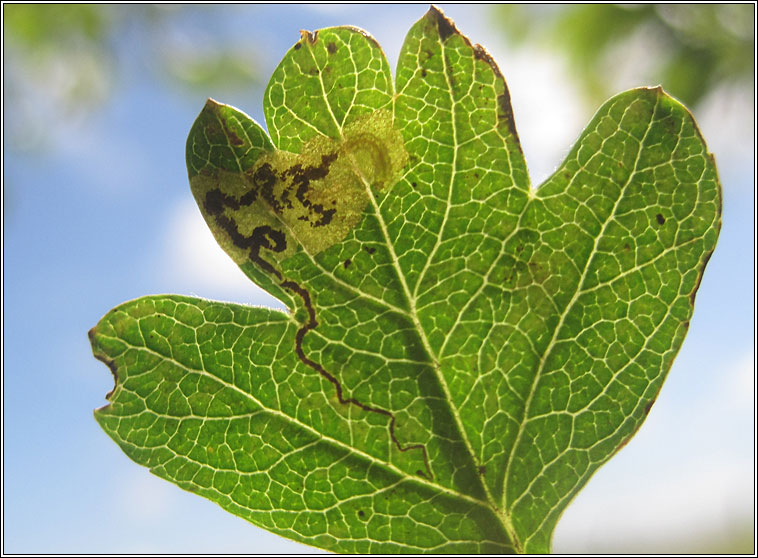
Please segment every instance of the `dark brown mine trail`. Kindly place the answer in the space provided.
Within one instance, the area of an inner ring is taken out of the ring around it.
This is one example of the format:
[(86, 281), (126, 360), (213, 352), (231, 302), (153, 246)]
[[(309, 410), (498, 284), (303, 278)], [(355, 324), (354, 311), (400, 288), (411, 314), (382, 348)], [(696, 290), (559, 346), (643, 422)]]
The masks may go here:
[(303, 342), (306, 334), (318, 326), (316, 315), (309, 292), (295, 281), (283, 277), (281, 273), (262, 257), (260, 253), (262, 248), (276, 252), (282, 252), (287, 249), (286, 237), (284, 233), (269, 226), (257, 226), (249, 236), (241, 234), (233, 220), (226, 216), (223, 211), (224, 206), (236, 209), (245, 204), (233, 197), (224, 195), (220, 190), (211, 190), (206, 195), (205, 206), (206, 210), (229, 236), (233, 243), (238, 247), (249, 251), (249, 258), (265, 272), (276, 277), (281, 287), (298, 296), (302, 301), (308, 314), (308, 320), (297, 330), (295, 338), (295, 353), (301, 362), (318, 373), (333, 385), (339, 402), (344, 405), (353, 405), (365, 411), (385, 416), (390, 419), (389, 432), (392, 441), (399, 451), (404, 452), (417, 450), (422, 452), (426, 471), (416, 470), (417, 474), (430, 480), (434, 478), (432, 473), (426, 448), (423, 444), (402, 445), (395, 434), (396, 418), (392, 412), (363, 403), (354, 398), (346, 398), (340, 382), (320, 364), (307, 357), (303, 349)]

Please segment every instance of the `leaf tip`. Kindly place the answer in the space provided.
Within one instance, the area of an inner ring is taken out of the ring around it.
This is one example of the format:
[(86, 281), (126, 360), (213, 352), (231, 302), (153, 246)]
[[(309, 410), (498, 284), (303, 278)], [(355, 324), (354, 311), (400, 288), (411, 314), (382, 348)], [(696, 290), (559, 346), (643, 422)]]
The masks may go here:
[(447, 18), (442, 10), (435, 5), (431, 5), (429, 10), (426, 15), (430, 20), (436, 23), (440, 37), (443, 42), (452, 35), (459, 35), (461, 34), (455, 25), (453, 21)]
[(300, 30), (300, 34), (301, 38), (299, 43), (294, 47), (297, 48), (303, 42), (307, 40), (311, 45), (316, 43), (318, 39), (318, 35), (319, 31), (317, 29), (316, 31)]
[(220, 106), (221, 104), (214, 99), (209, 97), (206, 102), (204, 108), (204, 109), (209, 110), (213, 110)]
[(205, 114), (220, 115), (223, 108), (234, 108), (227, 104), (217, 101), (209, 96), (200, 114), (202, 115)]

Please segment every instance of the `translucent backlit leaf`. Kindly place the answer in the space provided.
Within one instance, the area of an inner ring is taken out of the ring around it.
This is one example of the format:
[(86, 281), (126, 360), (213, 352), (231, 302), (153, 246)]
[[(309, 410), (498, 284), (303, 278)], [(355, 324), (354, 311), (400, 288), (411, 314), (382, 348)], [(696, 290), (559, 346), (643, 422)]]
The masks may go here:
[(490, 54), (464, 36), (434, 7), (407, 33), (394, 82), (380, 46), (362, 30), (343, 27), (304, 33), (274, 72), (263, 100), (268, 132), (239, 110), (210, 100), (193, 126), (186, 146), (191, 189), (218, 242), (253, 281), (287, 304), (288, 312), (171, 295), (140, 298), (111, 310), (91, 333), (94, 354), (112, 368), (117, 384), (96, 419), (129, 456), (158, 475), (207, 498), (255, 524), (295, 540), (338, 552), (547, 552), (557, 519), (578, 490), (640, 427), (686, 334), (700, 277), (718, 238), (721, 194), (714, 163), (689, 111), (659, 88), (640, 88), (612, 97), (599, 110), (555, 173), (536, 190), (530, 186), (506, 84)]

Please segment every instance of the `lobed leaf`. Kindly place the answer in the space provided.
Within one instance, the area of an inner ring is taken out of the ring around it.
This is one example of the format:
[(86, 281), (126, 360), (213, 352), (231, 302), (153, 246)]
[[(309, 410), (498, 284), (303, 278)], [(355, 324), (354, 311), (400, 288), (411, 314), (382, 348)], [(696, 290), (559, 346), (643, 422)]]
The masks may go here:
[(548, 552), (554, 525), (574, 494), (638, 429), (654, 401), (687, 330), (699, 281), (719, 233), (721, 200), (715, 165), (689, 111), (659, 88), (641, 88), (617, 95), (601, 107), (558, 170), (537, 190), (531, 189), (504, 79), (488, 52), (465, 37), (434, 7), (408, 33), (393, 82), (381, 48), (363, 30), (343, 27), (304, 33), (274, 73), (263, 100), (268, 132), (239, 110), (210, 100), (193, 126), (187, 142), (187, 161), (192, 192), (218, 241), (252, 280), (288, 305), (289, 313), (172, 295), (141, 298), (113, 309), (91, 333), (94, 354), (112, 368), (117, 384), (95, 419), (131, 458), (162, 477), (210, 499), (255, 524), (298, 541), (339, 552)]

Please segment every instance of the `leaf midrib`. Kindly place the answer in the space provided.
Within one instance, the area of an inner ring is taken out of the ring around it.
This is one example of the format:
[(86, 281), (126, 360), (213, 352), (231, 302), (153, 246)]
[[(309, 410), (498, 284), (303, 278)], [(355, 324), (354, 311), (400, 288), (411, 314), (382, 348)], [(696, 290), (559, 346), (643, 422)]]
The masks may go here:
[[(651, 129), (660, 98), (656, 96), (656, 101), (651, 111), (650, 120), (643, 136), (639, 141), (638, 148), (634, 163), (627, 179), (619, 188), (619, 194), (600, 231), (595, 237), (581, 276), (577, 282), (576, 291), (561, 313), (559, 320), (547, 345), (543, 352), (533, 377), (529, 393), (525, 402), (523, 415), (513, 444), (509, 453), (505, 469), (502, 508), (507, 515), (520, 498), (516, 499), (509, 504), (507, 500), (507, 491), (510, 471), (516, 451), (525, 430), (525, 425), (529, 418), (529, 413), (539, 380), (567, 316), (571, 311), (579, 298), (584, 293), (583, 286), (596, 256), (598, 244), (604, 237), (606, 230), (610, 223), (614, 221), (618, 207), (624, 198), (624, 191), (638, 172), (638, 167), (644, 144)], [(542, 526), (548, 519), (550, 514), (546, 514), (539, 526), (523, 541), (524, 547), (537, 534)], [(619, 125), (623, 119), (619, 118)]]
[[(390, 256), (392, 266), (402, 287), (404, 297), (408, 306), (408, 315), (428, 357), (439, 386), (443, 393), (446, 406), (456, 425), (459, 437), (466, 448), (470, 467), (475, 470), (477, 466), (474, 450), (466, 434), (459, 414), (453, 404), (453, 398), (442, 372), (439, 361), (419, 320), (416, 304), (416, 298), (410, 289), (396, 253), (385, 220), (370, 183), (361, 171), (359, 166), (353, 161), (355, 173), (361, 180), (381, 231)], [(449, 214), (451, 197), (456, 174), (456, 163), (458, 151), (456, 124), (453, 113), (452, 123), (453, 135), (453, 161), (451, 165), (451, 174), (445, 216), (433, 250), (417, 282), (417, 286), (421, 284), (422, 277), (439, 246)], [(509, 520), (500, 513), (488, 486), (482, 481), (481, 477), (476, 476), (481, 492), (487, 496), (486, 502), (478, 501), (486, 505), (498, 519), (514, 547), (521, 549)], [(455, 112), (455, 100), (448, 74), (447, 62), (444, 73), (450, 97), (451, 113)], [(336, 127), (343, 136), (343, 128), (334, 116), (328, 97), (323, 96)], [(397, 97), (394, 93), (395, 80), (391, 78), (393, 127), (395, 117)], [(443, 50), (444, 45), (440, 37), (440, 45)], [(433, 483), (441, 489), (442, 485)], [(451, 492), (463, 496), (457, 491)], [(319, 80), (323, 79), (319, 73)]]
[[(445, 404), (454, 420), (458, 434), (467, 450), (469, 465), (474, 471), (477, 467), (476, 455), (457, 409), (453, 403), (453, 398), (440, 366), (439, 356), (433, 350), (419, 319), (416, 303), (417, 290), (423, 283), (423, 279), (441, 244), (449, 217), (453, 190), (456, 181), (459, 146), (456, 114), (456, 102), (453, 85), (450, 79), (450, 71), (447, 56), (443, 55), (443, 72), (450, 104), (453, 157), (450, 167), (450, 177), (443, 220), (433, 248), (419, 274), (413, 294), (410, 291), (392, 243), (380, 208), (377, 203), (370, 185), (364, 180), (364, 184), (391, 256), (393, 266), (402, 286), (410, 311), (410, 317), (419, 338), (430, 359), (435, 376), (445, 397)], [(476, 478), (480, 489), (486, 496), (488, 506), (498, 519), (515, 549), (521, 551), (521, 545), (516, 537), (514, 528), (504, 511), (498, 507), (488, 486), (478, 474)], [(393, 95), (393, 126), (397, 105), (398, 95)], [(442, 37), (438, 35), (440, 49), (444, 54), (445, 46)], [(395, 80), (390, 81), (394, 89)]]
[[(356, 177), (360, 178), (363, 184), (389, 253), (392, 266), (400, 283), (408, 308), (406, 316), (410, 319), (426, 353), (440, 388), (444, 395), (446, 407), (455, 422), (459, 437), (466, 448), (470, 467), (475, 470), (477, 466), (473, 447), (465, 432), (460, 416), (453, 404), (453, 398), (442, 372), (439, 361), (420, 322), (416, 305), (416, 298), (410, 289), (391, 240), (385, 220), (370, 183), (353, 160)], [(488, 487), (479, 476), (475, 476), (481, 491), (487, 498), (486, 502), (475, 498), (472, 500), (490, 509), (500, 522), (510, 539), (510, 543), (518, 549), (520, 546), (515, 537), (513, 527), (508, 519), (500, 512)], [(439, 246), (449, 214), (453, 186), (456, 174), (456, 163), (458, 150), (456, 125), (454, 116), (452, 120), (453, 136), (453, 160), (445, 216), (432, 253), (427, 261), (431, 261)], [(322, 95), (333, 124), (344, 140), (344, 126), (337, 119), (325, 90), (321, 71), (318, 79)], [(445, 77), (451, 104), (451, 112), (455, 112), (455, 99), (448, 73), (447, 61), (445, 63)], [(471, 497), (445, 487), (437, 483), (428, 482), (438, 489), (471, 501)], [(392, 111), (394, 124), (397, 97), (394, 93), (395, 79), (389, 79), (392, 96)], [(365, 297), (364, 293), (345, 284), (360, 297)], [(417, 286), (421, 284), (421, 278), (429, 265), (425, 265), (418, 282)], [(319, 66), (311, 49), (308, 48), (315, 65)], [(444, 51), (444, 45), (440, 36), (440, 46)], [(316, 261), (309, 253), (309, 259)], [(327, 136), (322, 130), (318, 132)], [(391, 307), (384, 301), (385, 306)]]

